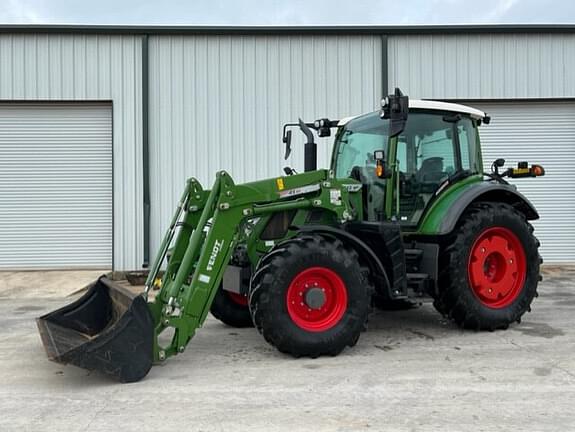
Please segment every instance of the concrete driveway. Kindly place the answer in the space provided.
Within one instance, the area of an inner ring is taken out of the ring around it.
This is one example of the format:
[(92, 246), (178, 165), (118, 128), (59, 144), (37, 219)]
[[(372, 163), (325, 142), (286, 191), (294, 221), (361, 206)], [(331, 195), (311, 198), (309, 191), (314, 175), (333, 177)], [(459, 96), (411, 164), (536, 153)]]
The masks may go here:
[[(547, 270), (532, 312), (526, 315), (522, 323), (504, 331), (481, 333), (462, 331), (441, 319), (430, 305), (404, 312), (375, 312), (371, 319), (369, 331), (362, 336), (358, 345), (335, 358), (293, 359), (276, 352), (252, 329), (232, 329), (211, 318), (190, 343), (186, 352), (153, 369), (145, 380), (139, 383), (122, 385), (71, 366), (63, 367), (46, 359), (33, 318), (68, 302), (71, 298), (40, 298), (0, 289), (0, 431), (160, 431), (164, 430), (211, 431), (331, 430), (338, 431), (366, 430), (407, 431), (575, 431), (575, 269)], [(40, 294), (42, 272), (38, 273), (31, 289)], [(0, 273), (0, 287), (7, 284)]]

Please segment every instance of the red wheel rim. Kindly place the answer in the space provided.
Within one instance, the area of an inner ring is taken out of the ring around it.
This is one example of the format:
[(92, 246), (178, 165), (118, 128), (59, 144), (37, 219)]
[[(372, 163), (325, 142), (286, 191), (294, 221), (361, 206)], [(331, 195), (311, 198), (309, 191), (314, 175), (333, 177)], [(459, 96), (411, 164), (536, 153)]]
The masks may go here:
[(286, 299), (288, 312), (293, 322), (302, 329), (313, 332), (325, 331), (335, 326), (343, 316), (347, 308), (347, 292), (345, 284), (339, 275), (330, 269), (323, 267), (311, 267), (297, 274), (288, 288)]
[(502, 227), (493, 227), (485, 230), (478, 236), (471, 249), (468, 264), (469, 283), (476, 297), (486, 306), (496, 309), (504, 308), (516, 300), (523, 287), (526, 277), (526, 259), (524, 249), (518, 237), (509, 229)]
[(234, 303), (238, 304), (238, 305), (247, 307), (248, 305), (248, 299), (246, 295), (244, 295), (229, 291), (226, 291), (228, 295)]

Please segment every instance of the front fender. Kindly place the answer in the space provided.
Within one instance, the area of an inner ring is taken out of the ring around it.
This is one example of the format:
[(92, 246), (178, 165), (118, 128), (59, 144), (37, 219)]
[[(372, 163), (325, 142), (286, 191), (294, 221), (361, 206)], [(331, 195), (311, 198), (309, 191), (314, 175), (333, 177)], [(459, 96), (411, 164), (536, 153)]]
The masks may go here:
[(447, 189), (438, 197), (424, 217), (418, 230), (418, 234), (433, 235), (440, 235), (449, 234), (455, 227), (460, 217), (470, 204), (480, 201), (501, 202), (509, 204), (525, 215), (528, 220), (534, 220), (539, 218), (539, 214), (531, 202), (517, 190), (514, 185), (497, 183), (490, 181), (479, 181), (481, 182), (468, 183), (452, 190)]
[(356, 236), (345, 230), (337, 227), (326, 225), (304, 225), (297, 227), (299, 232), (304, 232), (322, 234), (335, 237), (342, 241), (354, 249), (362, 259), (369, 267), (372, 275), (380, 279), (383, 283), (383, 288), (388, 296), (392, 298), (392, 286), (388, 275), (384, 265), (378, 256), (366, 243)]

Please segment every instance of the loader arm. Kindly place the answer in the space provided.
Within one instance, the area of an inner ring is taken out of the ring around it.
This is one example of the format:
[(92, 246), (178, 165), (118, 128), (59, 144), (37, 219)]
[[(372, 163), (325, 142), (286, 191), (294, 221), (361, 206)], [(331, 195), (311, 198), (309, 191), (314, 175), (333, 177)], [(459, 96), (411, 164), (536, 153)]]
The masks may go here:
[[(240, 235), (238, 228), (244, 220), (286, 210), (318, 207), (334, 213), (338, 221), (344, 222), (354, 217), (354, 210), (350, 203), (346, 186), (332, 178), (328, 170), (320, 170), (287, 177), (237, 185), (224, 170), (219, 172), (211, 190), (203, 190), (196, 178), (188, 180), (184, 193), (152, 267), (146, 285), (146, 295), (155, 282), (160, 269), (167, 258), (166, 270), (162, 278), (161, 290), (149, 305), (154, 321), (154, 361), (162, 361), (171, 356), (183, 351), (197, 329), (205, 320), (233, 251), (237, 245)], [(166, 346), (160, 343), (160, 335), (169, 328), (174, 328), (173, 335)], [(346, 184), (355, 182), (345, 180)]]
[[(145, 292), (139, 296), (104, 275), (92, 284), (82, 297), (72, 303), (38, 318), (37, 323), (48, 358), (59, 363), (72, 364), (90, 370), (97, 370), (123, 382), (138, 381), (146, 375), (154, 362), (160, 362), (184, 350), (197, 328), (203, 324), (216, 294), (232, 253), (240, 241), (253, 249), (259, 238), (257, 230), (247, 233), (239, 230), (247, 222), (254, 223), (259, 218), (264, 221), (275, 212), (290, 210), (320, 208), (341, 223), (361, 216), (361, 205), (358, 200), (358, 183), (350, 179), (336, 180), (331, 171), (321, 170), (296, 175), (237, 185), (224, 170), (219, 172), (211, 190), (204, 190), (196, 179), (189, 179), (160, 247), (146, 282)], [(161, 268), (165, 269), (161, 282), (161, 288), (153, 300), (149, 298), (150, 290), (159, 284), (158, 276)]]

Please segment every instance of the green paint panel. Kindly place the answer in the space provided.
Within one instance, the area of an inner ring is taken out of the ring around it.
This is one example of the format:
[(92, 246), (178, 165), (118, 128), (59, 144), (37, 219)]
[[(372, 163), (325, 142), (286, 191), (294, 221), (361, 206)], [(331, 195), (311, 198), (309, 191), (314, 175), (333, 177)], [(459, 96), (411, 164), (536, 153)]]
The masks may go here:
[(440, 225), (445, 216), (447, 215), (455, 202), (465, 193), (468, 188), (474, 184), (482, 181), (483, 175), (475, 175), (464, 179), (450, 186), (442, 193), (438, 196), (436, 200), (425, 214), (421, 221), (417, 230), (417, 233), (422, 234), (434, 235), (438, 233)]

